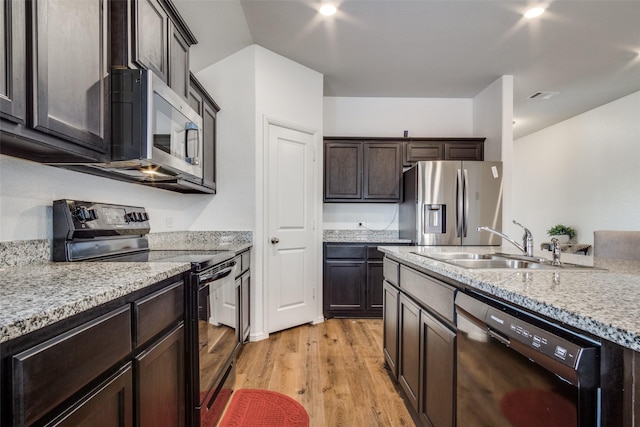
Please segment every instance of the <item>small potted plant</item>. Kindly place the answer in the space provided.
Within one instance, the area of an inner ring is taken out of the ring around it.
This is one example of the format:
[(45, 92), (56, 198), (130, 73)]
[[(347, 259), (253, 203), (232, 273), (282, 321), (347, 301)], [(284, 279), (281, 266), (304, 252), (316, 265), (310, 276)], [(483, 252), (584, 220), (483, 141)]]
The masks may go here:
[(575, 237), (576, 233), (575, 229), (569, 226), (558, 224), (546, 231), (549, 236), (558, 238), (560, 244), (566, 243)]

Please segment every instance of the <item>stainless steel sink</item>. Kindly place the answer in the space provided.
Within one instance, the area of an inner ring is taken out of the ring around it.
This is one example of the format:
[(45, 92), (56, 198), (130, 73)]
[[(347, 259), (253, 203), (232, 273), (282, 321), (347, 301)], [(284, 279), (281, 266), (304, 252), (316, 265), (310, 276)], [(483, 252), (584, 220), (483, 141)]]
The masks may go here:
[(411, 252), (414, 254), (455, 265), (460, 267), (472, 269), (531, 269), (554, 270), (581, 270), (590, 269), (603, 270), (595, 267), (569, 263), (563, 263), (560, 265), (553, 265), (551, 261), (545, 258), (531, 257), (526, 256), (501, 253), (493, 253), (485, 254), (466, 252), (451, 252), (431, 253)]

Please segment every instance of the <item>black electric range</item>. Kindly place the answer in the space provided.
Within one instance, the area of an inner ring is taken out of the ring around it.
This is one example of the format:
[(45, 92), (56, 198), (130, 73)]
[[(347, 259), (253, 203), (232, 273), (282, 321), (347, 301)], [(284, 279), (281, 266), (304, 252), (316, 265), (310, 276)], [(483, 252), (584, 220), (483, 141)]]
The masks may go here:
[(190, 262), (194, 271), (199, 272), (229, 260), (235, 256), (235, 252), (220, 250), (150, 250), (147, 235), (150, 230), (149, 217), (145, 209), (140, 207), (71, 200), (54, 200), (53, 209), (53, 226), (54, 230), (53, 259), (58, 262), (71, 261), (145, 262)]
[(200, 425), (201, 416), (214, 417), (210, 414), (216, 408), (223, 408), (230, 395), (227, 391), (233, 386), (235, 375), (235, 361), (243, 342), (240, 308), (243, 303), (241, 291), (235, 280), (235, 253), (231, 251), (209, 250), (150, 250), (147, 236), (150, 230), (149, 217), (145, 209), (139, 207), (70, 200), (58, 200), (53, 203), (53, 226), (54, 230), (53, 259), (60, 262), (92, 261), (111, 262), (178, 262), (191, 263), (191, 270), (185, 274), (185, 367), (186, 389), (185, 401), (187, 425)]

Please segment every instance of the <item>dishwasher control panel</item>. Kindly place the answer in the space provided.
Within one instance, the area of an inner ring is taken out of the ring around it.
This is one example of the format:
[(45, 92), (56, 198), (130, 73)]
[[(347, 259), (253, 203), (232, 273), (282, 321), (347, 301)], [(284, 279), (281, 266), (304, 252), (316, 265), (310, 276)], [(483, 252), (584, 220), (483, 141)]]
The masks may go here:
[(498, 331), (510, 339), (514, 339), (572, 368), (576, 368), (579, 360), (582, 347), (552, 333), (525, 322), (517, 318), (492, 307), (488, 307), (486, 315), (484, 320), (489, 327)]

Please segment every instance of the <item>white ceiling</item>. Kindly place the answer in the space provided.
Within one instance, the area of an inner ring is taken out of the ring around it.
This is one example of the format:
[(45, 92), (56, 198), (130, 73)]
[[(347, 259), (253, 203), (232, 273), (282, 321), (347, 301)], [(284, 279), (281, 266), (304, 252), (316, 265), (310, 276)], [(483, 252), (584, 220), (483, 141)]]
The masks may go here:
[[(576, 0), (546, 1), (546, 14), (534, 20), (527, 20), (521, 15), (532, 2), (517, 0), (496, 1), (478, 0), (342, 0), (336, 15), (327, 19), (316, 13), (321, 0), (173, 0), (199, 42), (191, 51), (191, 69), (196, 72), (251, 44), (256, 44), (324, 74), (324, 96), (382, 97), (472, 98), (502, 75), (514, 75), (514, 138), (520, 137), (629, 94), (640, 90), (640, 0)], [(528, 96), (538, 91), (560, 92), (549, 100), (530, 100)]]

